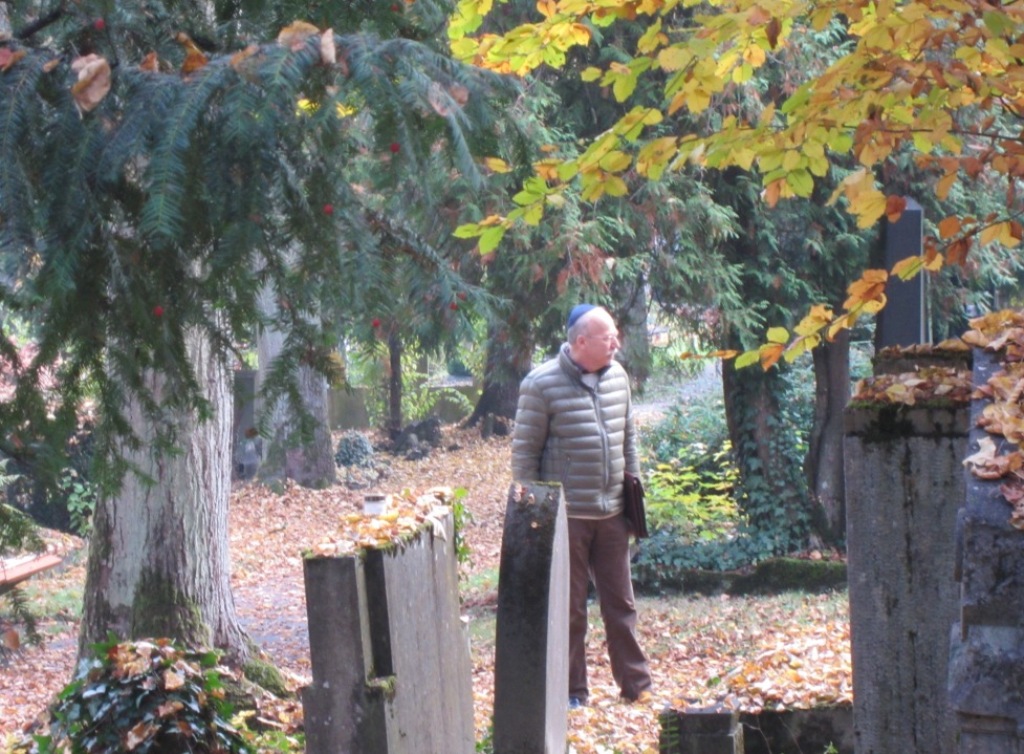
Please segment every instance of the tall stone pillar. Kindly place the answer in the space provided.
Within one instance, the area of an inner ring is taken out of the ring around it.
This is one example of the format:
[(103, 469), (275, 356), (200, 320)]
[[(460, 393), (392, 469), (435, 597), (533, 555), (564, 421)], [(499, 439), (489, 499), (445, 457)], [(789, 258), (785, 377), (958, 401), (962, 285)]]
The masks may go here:
[(847, 541), (854, 698), (853, 717), (856, 754), (950, 754), (955, 751), (954, 727), (947, 694), (949, 631), (957, 616), (959, 597), (953, 571), (955, 544), (951, 535), (964, 494), (962, 462), (966, 446), (968, 410), (965, 403), (961, 408), (922, 408), (888, 404), (867, 408), (851, 408), (846, 411), (845, 468), (847, 483)]

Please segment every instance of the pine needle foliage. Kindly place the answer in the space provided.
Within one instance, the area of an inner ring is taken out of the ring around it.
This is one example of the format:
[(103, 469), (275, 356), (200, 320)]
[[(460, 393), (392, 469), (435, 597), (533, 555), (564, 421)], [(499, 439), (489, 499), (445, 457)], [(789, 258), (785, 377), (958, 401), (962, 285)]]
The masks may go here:
[[(107, 455), (131, 433), (124, 409), (129, 401), (141, 404), (156, 427), (168, 411), (207, 411), (187, 357), (188, 335), (202, 333), (224, 357), (263, 326), (287, 332), (286, 348), (269, 381), (280, 394), (297, 394), (288, 377), (301, 364), (330, 371), (332, 338), (318, 324), (322, 301), (339, 300), (368, 283), (350, 259), (385, 256), (381, 240), (403, 235), (406, 249), (416, 234), (376, 231), (366, 196), (395, 186), (422, 185), (424, 197), (434, 190), (423, 178), (441, 154), (458, 180), (480, 185), (476, 157), (496, 151), (495, 124), (515, 87), (503, 78), (453, 63), (433, 42), (443, 30), (446, 4), (429, 0), (391, 5), (336, 2), (319, 3), (315, 24), (333, 41), (337, 59), (332, 63), (320, 33), (277, 38), (278, 30), (302, 15), (305, 3), (233, 2), (75, 3), (34, 18), (36, 3), (7, 3), (10, 36), (0, 35), (0, 316), (0, 371), (12, 388), (0, 396), (0, 452), (59, 468), (62, 443), (86, 397), (94, 399)], [(77, 65), (87, 53), (102, 56), (111, 66), (109, 93), (87, 107), (76, 94)], [(31, 323), (39, 355), (22, 364), (10, 344), (13, 321)], [(262, 313), (257, 301), (268, 289), (278, 305), (274, 314)], [(46, 386), (40, 376), (48, 371), (58, 376)], [(161, 390), (152, 390), (153, 374), (161, 375)]]

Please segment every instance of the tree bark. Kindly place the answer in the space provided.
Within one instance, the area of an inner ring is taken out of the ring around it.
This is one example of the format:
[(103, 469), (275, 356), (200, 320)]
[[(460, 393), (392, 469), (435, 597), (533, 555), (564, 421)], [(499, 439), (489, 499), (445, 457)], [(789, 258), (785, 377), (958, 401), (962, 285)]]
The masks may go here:
[[(137, 450), (122, 445), (122, 457), (137, 467), (146, 478), (129, 471), (118, 494), (98, 501), (89, 552), (83, 613), (79, 641), (79, 655), (88, 656), (92, 644), (106, 639), (109, 631), (121, 639), (169, 637), (192, 647), (221, 647), (232, 661), (244, 662), (248, 655), (248, 641), (237, 619), (230, 583), (228, 520), (231, 467), (231, 372), (203, 335), (190, 336), (189, 352), (197, 380), (211, 409), (210, 418), (201, 424), (193, 411), (172, 416), (180, 452), (161, 452), (155, 445), (157, 429), (135, 402), (126, 410), (141, 444)], [(160, 397), (163, 388), (161, 376), (154, 374), (149, 377), (154, 395)]]
[(388, 337), (388, 348), (389, 366), (387, 376), (388, 413), (386, 430), (392, 440), (396, 439), (402, 432), (404, 421), (402, 406), (402, 362), (404, 347), (401, 337), (393, 328)]
[(814, 418), (805, 465), (809, 493), (818, 510), (812, 525), (812, 545), (838, 545), (845, 538), (845, 481), (843, 455), (843, 415), (850, 396), (849, 330), (841, 330), (832, 343), (824, 343), (812, 352), (815, 377), (815, 399)]
[(472, 414), (465, 422), (466, 427), (476, 426), (486, 415), (493, 415), (511, 419), (515, 417), (518, 400), (519, 384), (531, 367), (532, 343), (518, 341), (508, 336), (510, 332), (500, 325), (490, 324), (488, 330), (487, 351), (482, 391)]
[(632, 387), (636, 392), (641, 392), (650, 374), (652, 359), (647, 323), (648, 313), (645, 276), (640, 275), (636, 278), (612, 287), (616, 296), (618, 323), (622, 338), (622, 347), (617, 357), (630, 375)]

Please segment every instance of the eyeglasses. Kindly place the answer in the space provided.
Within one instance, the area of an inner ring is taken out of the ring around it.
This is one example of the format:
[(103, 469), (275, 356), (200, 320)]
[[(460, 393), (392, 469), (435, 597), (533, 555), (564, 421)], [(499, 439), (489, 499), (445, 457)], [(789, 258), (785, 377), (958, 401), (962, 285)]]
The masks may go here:
[(619, 342), (619, 333), (608, 333), (603, 335), (590, 335), (586, 336), (586, 337), (600, 340), (606, 344), (608, 344), (614, 341)]

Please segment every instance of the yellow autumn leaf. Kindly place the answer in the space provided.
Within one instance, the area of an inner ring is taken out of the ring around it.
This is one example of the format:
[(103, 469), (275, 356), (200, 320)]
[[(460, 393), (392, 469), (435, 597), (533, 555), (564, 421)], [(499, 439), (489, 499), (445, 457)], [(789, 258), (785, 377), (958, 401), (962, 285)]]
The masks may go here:
[(484, 159), (484, 163), (488, 169), (496, 173), (508, 173), (511, 169), (507, 162), (502, 159), (495, 157), (488, 157)]
[(585, 46), (589, 44), (591, 39), (591, 32), (584, 24), (576, 23), (571, 26), (569, 34), (572, 43), (581, 46)]
[(693, 53), (689, 50), (682, 46), (672, 46), (661, 50), (656, 57), (656, 61), (659, 67), (668, 72), (672, 72), (681, 70), (687, 66), (694, 58)]
[(613, 173), (618, 173), (630, 167), (632, 163), (632, 158), (627, 153), (617, 150), (609, 153), (600, 159), (599, 166), (604, 170)]
[(620, 197), (628, 195), (628, 187), (624, 180), (615, 175), (609, 175), (604, 181), (604, 192), (611, 196)]
[(863, 311), (870, 314), (876, 314), (885, 307), (887, 300), (886, 295), (882, 294), (877, 297), (866, 301), (863, 304)]
[(851, 329), (856, 323), (859, 316), (858, 311), (852, 311), (838, 318), (828, 327), (827, 338), (831, 342), (835, 337), (841, 330), (847, 329)]
[(737, 356), (734, 363), (734, 367), (737, 369), (745, 368), (759, 362), (759, 351), (755, 349), (755, 350), (746, 351)]
[(821, 337), (816, 334), (810, 334), (795, 339), (792, 344), (785, 349), (784, 356), (785, 360), (790, 363), (803, 354), (816, 348), (821, 343)]
[(668, 42), (668, 36), (661, 32), (662, 26), (661, 19), (658, 19), (650, 25), (646, 31), (637, 42), (637, 49), (644, 54), (648, 54)]
[(919, 255), (904, 258), (895, 264), (890, 273), (901, 280), (906, 281), (917, 275), (924, 266), (925, 261), (923, 256)]
[(810, 311), (794, 329), (797, 334), (803, 336), (808, 336), (818, 332), (828, 324), (832, 319), (833, 313), (830, 307), (822, 304), (817, 304), (812, 307)]
[(982, 229), (979, 235), (979, 240), (981, 244), (989, 244), (999, 239), (1001, 235), (1003, 223), (995, 223), (987, 226)]
[(766, 58), (765, 50), (758, 45), (749, 45), (744, 51), (743, 56), (745, 61), (755, 68), (760, 66), (765, 62)]
[(787, 329), (783, 327), (771, 327), (767, 333), (767, 340), (771, 343), (777, 344), (786, 343), (789, 339), (789, 333)]

